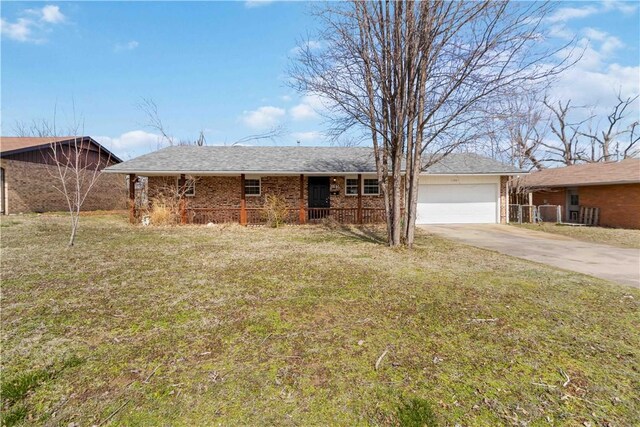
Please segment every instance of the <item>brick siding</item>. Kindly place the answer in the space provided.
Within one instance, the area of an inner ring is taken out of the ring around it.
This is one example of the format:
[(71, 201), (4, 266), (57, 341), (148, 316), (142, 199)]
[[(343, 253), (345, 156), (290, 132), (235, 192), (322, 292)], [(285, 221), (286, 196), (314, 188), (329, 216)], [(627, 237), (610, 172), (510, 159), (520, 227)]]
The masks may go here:
[[(202, 176), (196, 177), (195, 196), (186, 198), (188, 208), (239, 208), (241, 199), (241, 176)], [(261, 194), (257, 196), (246, 195), (246, 208), (259, 208), (264, 206), (266, 196), (270, 194), (281, 194), (285, 199), (290, 208), (299, 208), (300, 186), (300, 176), (261, 176)], [(356, 208), (358, 203), (358, 196), (345, 195), (345, 176), (331, 176), (329, 184), (338, 186), (339, 194), (330, 195), (330, 207), (335, 208)], [(175, 190), (177, 183), (176, 177), (148, 177), (149, 197), (152, 199), (159, 189), (168, 186)], [(500, 223), (506, 223), (508, 198), (508, 177), (504, 176), (500, 180)], [(384, 201), (382, 195), (362, 195), (362, 208), (384, 208)], [(304, 206), (308, 206), (308, 180), (305, 175), (303, 184)]]
[(600, 225), (607, 227), (628, 228), (640, 229), (640, 184), (627, 184), (623, 185), (610, 185), (578, 187), (579, 202), (581, 206), (592, 207), (597, 207), (600, 209), (599, 218)]
[(507, 211), (509, 202), (508, 201), (509, 189), (508, 185), (509, 185), (509, 176), (500, 176), (500, 195), (499, 199), (500, 207), (499, 211), (500, 213), (500, 224), (507, 224), (507, 215), (508, 215)]
[(564, 188), (560, 188), (555, 190), (537, 191), (533, 193), (533, 203), (535, 206), (544, 205), (560, 205), (563, 207), (563, 211), (565, 210), (566, 200), (566, 193)]
[[(54, 188), (56, 181), (54, 177), (56, 173), (56, 167), (44, 164), (5, 159), (1, 159), (0, 165), (4, 170), (4, 179), (5, 213), (12, 214), (34, 212), (64, 211), (68, 209), (66, 199), (59, 191)], [(111, 175), (103, 174), (99, 178), (97, 183), (88, 196), (83, 205), (82, 210), (109, 210), (126, 208), (126, 192), (125, 179), (123, 175)]]
[[(580, 206), (591, 207), (596, 207), (600, 209), (599, 218), (599, 225), (606, 227), (627, 228), (640, 229), (640, 184), (621, 184), (617, 185), (605, 185), (576, 187), (578, 192)], [(563, 216), (566, 215), (566, 189), (560, 188), (556, 190), (537, 191), (533, 193), (533, 203), (537, 205), (546, 204), (561, 205), (563, 209)]]
[[(188, 208), (239, 208), (241, 199), (241, 176), (202, 176), (196, 178), (195, 196), (186, 198)], [(261, 176), (261, 194), (258, 196), (246, 195), (246, 208), (259, 208), (264, 206), (268, 194), (279, 194), (283, 196), (290, 208), (299, 208), (300, 186), (300, 180), (299, 176)], [(345, 176), (340, 176), (330, 177), (330, 184), (336, 184), (339, 188), (339, 195), (330, 195), (330, 206), (334, 208), (356, 208), (358, 196), (345, 196)], [(151, 199), (158, 189), (168, 185), (177, 185), (176, 177), (149, 177), (149, 195)], [(362, 195), (362, 204), (363, 208), (384, 208), (383, 196), (376, 196)], [(307, 207), (308, 197), (308, 180), (305, 175), (303, 188), (304, 196), (304, 206)]]

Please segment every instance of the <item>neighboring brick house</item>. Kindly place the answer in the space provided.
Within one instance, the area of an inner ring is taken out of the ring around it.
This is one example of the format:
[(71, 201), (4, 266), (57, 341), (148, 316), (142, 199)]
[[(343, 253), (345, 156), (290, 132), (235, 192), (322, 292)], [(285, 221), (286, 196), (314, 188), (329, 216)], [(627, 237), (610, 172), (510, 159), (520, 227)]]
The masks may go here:
[[(347, 223), (363, 223), (384, 221), (384, 202), (380, 194), (372, 148), (356, 147), (309, 147), (289, 146), (267, 147), (179, 146), (166, 148), (107, 168), (106, 173), (130, 174), (130, 198), (134, 200), (136, 177), (146, 177), (148, 181), (148, 193), (151, 200), (160, 189), (186, 189), (181, 211), (183, 222), (193, 223), (222, 222), (262, 223), (266, 195), (279, 194), (285, 199), (290, 210), (290, 222), (302, 223), (328, 217)], [(506, 223), (508, 177), (522, 172), (505, 164), (473, 154), (451, 154), (423, 172), (420, 178), (417, 218), (418, 224), (437, 223)]]
[[(0, 210), (2, 214), (11, 214), (32, 212), (63, 211), (68, 209), (66, 198), (53, 187), (58, 182), (57, 171), (52, 158), (52, 144), (60, 154), (73, 152), (71, 146), (75, 141), (84, 151), (79, 164), (100, 164), (99, 168), (120, 163), (121, 159), (111, 153), (90, 137), (0, 137)], [(106, 210), (126, 208), (126, 196), (125, 185), (122, 177), (102, 175), (83, 204), (82, 210)]]
[(619, 162), (593, 163), (575, 165), (559, 168), (547, 169), (529, 174), (519, 179), (519, 185), (532, 193), (532, 200), (534, 205), (544, 205), (549, 204), (562, 206), (563, 216), (563, 222), (577, 222), (580, 207), (599, 208), (599, 225), (607, 227), (628, 228), (640, 229), (640, 159), (627, 159)]

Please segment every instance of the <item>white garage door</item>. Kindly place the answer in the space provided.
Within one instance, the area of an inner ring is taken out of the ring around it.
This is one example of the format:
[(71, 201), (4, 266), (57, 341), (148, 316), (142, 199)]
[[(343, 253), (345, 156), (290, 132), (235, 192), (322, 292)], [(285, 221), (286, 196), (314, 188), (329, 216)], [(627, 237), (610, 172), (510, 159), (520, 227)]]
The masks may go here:
[(497, 223), (497, 212), (498, 186), (494, 184), (458, 184), (454, 185), (440, 184), (421, 184), (418, 191), (417, 224), (493, 223)]

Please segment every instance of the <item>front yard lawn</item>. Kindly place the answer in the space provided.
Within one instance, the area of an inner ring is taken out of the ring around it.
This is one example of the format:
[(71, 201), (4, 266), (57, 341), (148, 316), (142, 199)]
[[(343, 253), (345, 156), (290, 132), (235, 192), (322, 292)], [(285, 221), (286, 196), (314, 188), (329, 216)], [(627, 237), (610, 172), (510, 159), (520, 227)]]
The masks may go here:
[(562, 235), (589, 242), (605, 244), (618, 247), (627, 248), (635, 248), (640, 249), (640, 230), (626, 229), (619, 229), (599, 227), (575, 226), (547, 223), (541, 224), (513, 224), (514, 226)]
[(507, 425), (640, 425), (640, 291), (596, 279), (453, 243), (434, 236), (419, 235), (415, 251), (392, 250), (379, 243), (380, 230), (315, 226), (279, 228), (205, 227), (144, 228), (129, 226), (122, 216), (94, 216), (82, 218), (77, 247), (66, 249), (67, 219), (62, 215), (3, 217), (1, 231), (2, 313), (2, 417), (5, 425), (239, 425), (406, 425), (410, 424), (484, 426)]

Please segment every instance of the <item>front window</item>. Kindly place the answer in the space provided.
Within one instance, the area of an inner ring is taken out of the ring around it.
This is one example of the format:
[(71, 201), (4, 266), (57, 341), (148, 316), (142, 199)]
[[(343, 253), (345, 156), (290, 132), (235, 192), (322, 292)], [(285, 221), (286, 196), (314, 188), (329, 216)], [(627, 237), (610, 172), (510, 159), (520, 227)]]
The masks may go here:
[(379, 187), (378, 180), (376, 179), (364, 179), (363, 182), (363, 194), (366, 195), (379, 195)]
[(185, 186), (184, 195), (188, 197), (194, 197), (195, 195), (195, 180), (193, 179), (186, 179), (185, 184)]
[[(184, 182), (184, 189), (180, 188), (181, 182), (179, 178), (178, 177), (177, 182), (178, 194), (182, 193), (182, 195), (189, 197), (194, 197), (195, 195), (195, 179), (191, 178), (186, 178)], [(138, 187), (139, 181), (136, 182), (136, 187)]]
[(356, 178), (346, 178), (345, 181), (345, 195), (358, 195), (358, 179)]
[(250, 196), (259, 196), (261, 193), (260, 183), (260, 179), (256, 179), (245, 179), (245, 195)]

